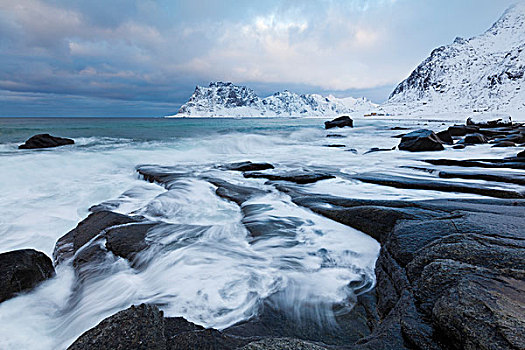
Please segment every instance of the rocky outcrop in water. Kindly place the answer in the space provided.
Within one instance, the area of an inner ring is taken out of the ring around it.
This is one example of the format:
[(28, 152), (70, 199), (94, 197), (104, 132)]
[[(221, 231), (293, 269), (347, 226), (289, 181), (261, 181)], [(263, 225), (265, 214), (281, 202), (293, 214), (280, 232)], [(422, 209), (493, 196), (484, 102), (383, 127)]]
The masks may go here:
[(430, 130), (423, 129), (414, 131), (403, 136), (400, 143), (398, 149), (412, 152), (433, 151), (439, 151), (444, 149), (442, 142), (435, 133)]
[(74, 140), (66, 138), (58, 137), (47, 134), (39, 134), (34, 136), (33, 136), (27, 140), (24, 144), (17, 147), (20, 149), (32, 149), (47, 148), (58, 147), (60, 146), (74, 144)]
[(343, 116), (336, 118), (331, 121), (326, 121), (325, 124), (325, 129), (348, 127), (353, 127), (353, 120), (348, 116)]
[(15, 296), (19, 293), (30, 290), (43, 281), (53, 277), (55, 273), (51, 260), (44, 253), (31, 249), (23, 249), (0, 254), (0, 303)]

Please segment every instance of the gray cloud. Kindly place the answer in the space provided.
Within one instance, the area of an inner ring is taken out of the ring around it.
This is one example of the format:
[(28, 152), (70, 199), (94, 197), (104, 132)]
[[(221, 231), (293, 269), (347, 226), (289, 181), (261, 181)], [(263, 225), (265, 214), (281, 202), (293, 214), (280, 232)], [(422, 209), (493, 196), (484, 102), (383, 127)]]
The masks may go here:
[[(0, 105), (3, 115), (42, 113), (42, 106), (69, 114), (85, 105), (94, 114), (113, 114), (132, 110), (137, 115), (159, 115), (171, 113), (191, 94), (195, 84), (205, 84), (211, 80), (229, 80), (250, 85), (263, 95), (274, 90), (286, 89), (308, 92), (363, 95), (382, 101), (394, 85), (405, 77), (435, 47), (451, 42), (455, 36), (471, 37), (487, 29), (513, 1), (470, 0), (460, 1), (374, 0), (263, 1), (164, 1), (142, 0), (132, 1), (0, 0)], [(94, 108), (102, 104), (104, 109)]]

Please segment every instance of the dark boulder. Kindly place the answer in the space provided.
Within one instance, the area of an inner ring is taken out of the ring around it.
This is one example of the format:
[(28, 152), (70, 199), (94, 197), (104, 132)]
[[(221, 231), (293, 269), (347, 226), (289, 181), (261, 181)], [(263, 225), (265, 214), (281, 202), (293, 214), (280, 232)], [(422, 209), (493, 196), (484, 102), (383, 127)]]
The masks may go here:
[(457, 144), (452, 147), (454, 149), (465, 149), (466, 146), (463, 144)]
[(479, 131), (479, 127), (471, 125), (465, 126), (467, 125), (456, 125), (449, 127), (448, 130), (451, 136), (464, 136), (471, 133), (475, 133)]
[(475, 133), (467, 135), (461, 140), (457, 143), (468, 145), (481, 144), (487, 143), (487, 141), (486, 137), (479, 133)]
[(337, 127), (339, 128), (346, 127), (353, 127), (353, 120), (348, 116), (343, 116), (339, 117), (334, 119), (334, 120), (325, 122), (325, 129), (329, 129)]
[(233, 163), (221, 166), (220, 168), (224, 170), (240, 171), (244, 172), (245, 171), (259, 171), (263, 170), (272, 169), (274, 168), (274, 166), (268, 163), (253, 163), (250, 161), (245, 161), (243, 162)]
[(164, 321), (163, 314), (157, 307), (144, 304), (138, 306), (132, 306), (125, 310), (119, 312), (101, 321), (98, 325), (82, 334), (68, 349), (71, 350), (85, 350), (98, 349), (163, 350), (167, 349), (166, 340), (164, 333)]
[(74, 140), (66, 138), (52, 136), (48, 134), (38, 134), (30, 138), (23, 144), (18, 147), (20, 149), (30, 149), (49, 148), (61, 146), (66, 145), (74, 144)]
[(453, 144), (453, 140), (449, 130), (448, 129), (437, 133), (438, 138), (444, 143), (449, 144), (449, 145)]
[(441, 141), (433, 131), (425, 129), (419, 129), (421, 130), (414, 131), (403, 136), (400, 143), (398, 147), (400, 150), (404, 150), (413, 152), (430, 151), (437, 151), (444, 150), (444, 148)]
[(136, 219), (125, 215), (107, 211), (98, 211), (91, 214), (85, 219), (77, 225), (77, 227), (70, 231), (59, 239), (56, 244), (53, 254), (53, 258), (56, 264), (57, 264), (64, 260), (73, 256), (82, 246), (95, 237), (103, 230), (116, 225), (120, 225), (139, 221)]
[(518, 159), (519, 158), (525, 158), (525, 150), (520, 152), (517, 154)]
[(0, 303), (14, 296), (18, 293), (26, 291), (31, 289), (41, 282), (54, 276), (55, 272), (51, 260), (45, 254), (32, 249), (18, 250), (0, 254)]

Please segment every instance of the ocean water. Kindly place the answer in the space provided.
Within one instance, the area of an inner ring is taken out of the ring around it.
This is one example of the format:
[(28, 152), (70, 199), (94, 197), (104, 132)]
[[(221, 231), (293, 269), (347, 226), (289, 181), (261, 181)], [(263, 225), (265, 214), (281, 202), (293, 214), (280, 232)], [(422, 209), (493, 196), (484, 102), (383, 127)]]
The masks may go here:
[[(156, 303), (169, 316), (181, 316), (201, 325), (222, 329), (256, 315), (262, 303), (270, 297), (280, 307), (301, 319), (306, 309), (319, 322), (333, 323), (332, 307), (336, 305), (351, 308), (356, 291), (351, 284), (373, 288), (375, 281), (374, 266), (379, 250), (378, 243), (365, 234), (315, 214), (292, 203), (289, 197), (259, 179), (245, 179), (237, 172), (217, 170), (218, 165), (245, 160), (270, 162), (280, 171), (315, 170), (338, 172), (337, 178), (302, 186), (303, 191), (356, 198), (421, 199), (452, 197), (477, 197), (473, 195), (398, 189), (362, 183), (344, 176), (365, 172), (397, 174), (428, 178), (434, 175), (407, 168), (421, 165), (420, 159), (437, 157), (434, 153), (380, 152), (365, 154), (371, 147), (392, 148), (400, 142), (393, 127), (444, 129), (443, 121), (356, 119), (353, 129), (323, 130), (323, 119), (218, 119), (58, 118), (0, 118), (0, 252), (32, 247), (51, 256), (56, 241), (88, 215), (90, 206), (110, 202), (117, 212), (143, 216), (162, 225), (149, 232), (147, 239), (153, 246), (138, 257), (145, 264), (139, 270), (109, 252), (104, 262), (92, 268), (98, 272), (80, 283), (74, 272), (71, 260), (57, 266), (57, 275), (34, 290), (0, 304), (0, 349), (64, 349), (85, 331), (113, 313), (142, 302)], [(267, 192), (247, 202), (265, 208), (251, 219), (260, 222), (280, 222), (286, 229), (256, 240), (251, 237), (242, 223), (240, 206), (215, 196), (214, 188), (202, 175), (257, 187)], [(173, 167), (185, 174), (167, 190), (160, 185), (146, 182), (137, 175), (136, 167), (141, 165)], [(75, 138), (75, 145), (39, 150), (18, 150), (17, 145), (38, 132)], [(517, 149), (491, 149), (488, 144), (462, 150), (447, 149), (439, 154), (440, 158), (500, 157), (514, 155)], [(325, 147), (331, 144), (344, 144), (346, 148)], [(333, 133), (340, 134), (343, 138), (326, 138)], [(494, 185), (507, 188), (513, 185)], [(96, 240), (90, 244), (104, 244)]]

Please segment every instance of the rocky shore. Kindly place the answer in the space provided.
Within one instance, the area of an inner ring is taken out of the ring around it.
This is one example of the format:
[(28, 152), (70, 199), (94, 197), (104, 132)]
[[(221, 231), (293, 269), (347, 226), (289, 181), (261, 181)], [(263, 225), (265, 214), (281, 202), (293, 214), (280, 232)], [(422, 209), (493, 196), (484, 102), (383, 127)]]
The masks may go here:
[[(522, 187), (525, 182), (525, 155), (521, 149), (514, 157), (499, 159), (422, 159), (421, 166), (410, 169), (448, 180), (436, 181), (403, 175), (374, 173), (349, 174), (310, 167), (299, 171), (283, 170), (273, 164), (245, 162), (219, 165), (213, 170), (241, 172), (246, 180), (242, 183), (232, 183), (210, 173), (189, 174), (179, 167), (139, 166), (136, 171), (146, 181), (157, 183), (170, 190), (179, 179), (189, 176), (197, 177), (214, 185), (216, 195), (239, 206), (244, 225), (254, 240), (269, 234), (286, 234), (289, 227), (277, 220), (262, 224), (254, 219), (262, 207), (249, 201), (266, 193), (249, 182), (263, 179), (272, 189), (290, 197), (296, 205), (339, 223), (352, 227), (376, 239), (381, 247), (375, 270), (375, 286), (366, 281), (354, 287), (355, 295), (351, 310), (335, 314), (336, 325), (321, 324), (304, 318), (300, 323), (292, 313), (278, 308), (270, 296), (256, 316), (222, 330), (206, 329), (179, 317), (165, 317), (158, 305), (140, 304), (114, 314), (80, 336), (69, 349), (431, 349), (525, 349), (525, 193)], [(134, 269), (141, 270), (149, 262), (139, 253), (156, 248), (147, 238), (150, 231), (163, 225), (140, 216), (123, 215), (112, 211), (111, 205), (103, 203), (91, 208), (92, 213), (75, 228), (58, 240), (53, 255), (54, 267), (71, 260), (79, 288), (100, 273), (108, 256), (124, 258)], [(438, 132), (422, 129), (400, 135), (399, 151), (439, 151), (449, 147), (470, 147), (481, 142), (499, 146), (525, 144), (525, 126), (518, 124), (493, 122), (480, 124), (471, 119), (464, 125), (455, 125)], [(3, 292), (0, 302), (30, 290), (55, 274), (50, 259), (36, 251), (27, 250), (0, 254), (0, 288)], [(312, 193), (303, 186), (332, 178), (338, 178), (383, 186), (443, 192), (443, 199), (425, 200), (373, 200)], [(480, 195), (484, 198), (451, 199), (446, 196), (451, 192)], [(343, 127), (354, 125), (345, 118)]]

